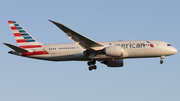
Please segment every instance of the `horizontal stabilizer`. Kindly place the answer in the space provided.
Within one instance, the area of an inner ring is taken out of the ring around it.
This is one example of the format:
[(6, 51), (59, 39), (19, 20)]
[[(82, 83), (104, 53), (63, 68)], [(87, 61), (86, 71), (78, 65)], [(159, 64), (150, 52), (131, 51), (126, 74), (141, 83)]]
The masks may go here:
[(28, 50), (15, 46), (8, 43), (2, 43), (4, 44), (10, 48), (16, 51), (21, 52), (30, 52)]

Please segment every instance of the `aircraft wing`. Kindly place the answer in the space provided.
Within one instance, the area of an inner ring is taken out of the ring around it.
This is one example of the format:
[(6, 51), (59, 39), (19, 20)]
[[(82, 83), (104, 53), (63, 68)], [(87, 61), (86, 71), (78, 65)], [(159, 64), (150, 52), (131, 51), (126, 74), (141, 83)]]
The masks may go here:
[(103, 46), (103, 45), (92, 40), (87, 38), (80, 34), (76, 32), (65, 26), (64, 25), (54, 21), (48, 19), (49, 21), (53, 23), (63, 31), (67, 34), (66, 35), (76, 43), (80, 45), (83, 49), (88, 49), (92, 47), (99, 47)]

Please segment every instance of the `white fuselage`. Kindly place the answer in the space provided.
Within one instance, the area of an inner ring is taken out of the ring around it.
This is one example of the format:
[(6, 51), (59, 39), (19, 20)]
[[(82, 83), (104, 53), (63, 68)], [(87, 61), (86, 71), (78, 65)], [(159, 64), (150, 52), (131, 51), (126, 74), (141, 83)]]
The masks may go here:
[(8, 43), (2, 43), (14, 50), (8, 52), (8, 53), (31, 58), (44, 60), (53, 61), (88, 61), (87, 64), (89, 67), (90, 72), (92, 69), (97, 70), (96, 61), (99, 61), (109, 67), (122, 67), (124, 63), (122, 59), (131, 58), (143, 58), (156, 57), (160, 57), (161, 59), (160, 63), (162, 64), (165, 57), (166, 56), (172, 55), (177, 53), (177, 50), (172, 46), (168, 43), (162, 41), (150, 40), (125, 41), (124, 40), (108, 42), (97, 42), (90, 39), (76, 32), (60, 23), (50, 20), (48, 20), (57, 26), (60, 29), (67, 35), (69, 39), (73, 40), (75, 43), (53, 44), (45, 44), (47, 45), (42, 44), (35, 39), (22, 27), (15, 21), (8, 21), (14, 36), (18, 45), (18, 46), (13, 45)]
[[(154, 57), (158, 57), (172, 55), (176, 53), (177, 53), (177, 51), (174, 47), (167, 43), (162, 41), (148, 40), (148, 42), (145, 40), (142, 40), (138, 41), (122, 41), (104, 42), (98, 42), (104, 45), (104, 47), (100, 47), (99, 49), (102, 49), (106, 47), (113, 46), (121, 46), (123, 49), (123, 56), (117, 57), (110, 56), (106, 56), (106, 54), (97, 54), (94, 58), (94, 59), (99, 61), (104, 60), (120, 59), (131, 58), (141, 58)], [(52, 44), (42, 45), (44, 51), (45, 50), (50, 54), (44, 55), (35, 55), (29, 56), (27, 57), (33, 58), (46, 60), (55, 61), (74, 61), (72, 60), (79, 61), (88, 61), (89, 59), (88, 57), (84, 56), (82, 48), (78, 45), (74, 43), (67, 43), (63, 44)]]

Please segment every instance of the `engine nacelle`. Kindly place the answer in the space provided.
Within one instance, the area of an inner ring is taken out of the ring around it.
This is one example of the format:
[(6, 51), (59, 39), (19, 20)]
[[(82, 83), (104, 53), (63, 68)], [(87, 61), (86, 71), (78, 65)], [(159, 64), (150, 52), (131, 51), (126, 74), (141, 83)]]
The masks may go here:
[(109, 67), (123, 67), (123, 59), (119, 60), (108, 60), (100, 62), (108, 66)]
[(105, 51), (106, 56), (112, 56), (119, 57), (123, 56), (123, 48), (120, 46), (109, 46), (111, 47), (107, 47), (106, 46)]

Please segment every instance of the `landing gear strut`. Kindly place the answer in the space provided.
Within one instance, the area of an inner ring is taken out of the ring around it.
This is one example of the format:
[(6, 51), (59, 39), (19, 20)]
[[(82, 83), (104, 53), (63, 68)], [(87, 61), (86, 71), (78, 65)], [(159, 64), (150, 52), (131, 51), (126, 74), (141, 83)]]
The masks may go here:
[(87, 64), (89, 66), (89, 70), (92, 71), (93, 69), (96, 70), (97, 68), (96, 64), (95, 66), (96, 62), (95, 60), (90, 60), (92, 61), (88, 61)]
[(163, 60), (161, 60), (165, 58), (165, 56), (161, 56), (160, 64), (163, 64)]

